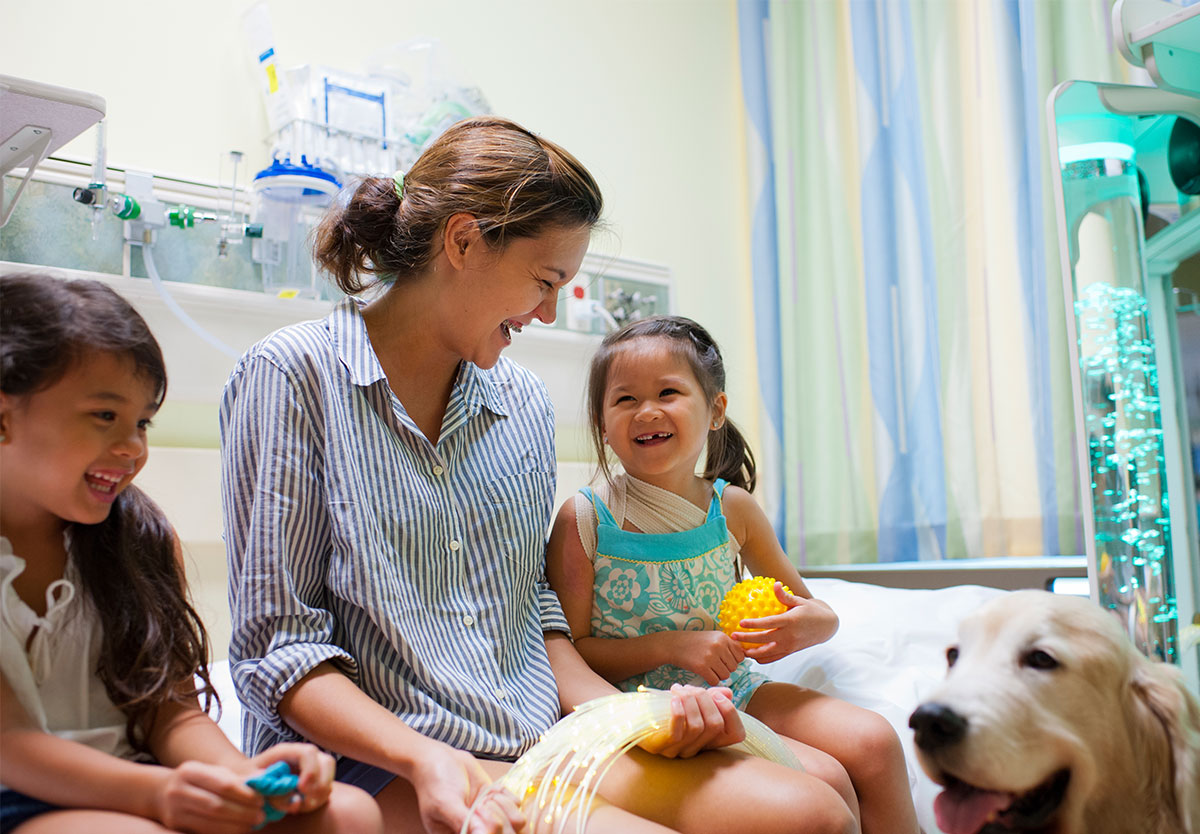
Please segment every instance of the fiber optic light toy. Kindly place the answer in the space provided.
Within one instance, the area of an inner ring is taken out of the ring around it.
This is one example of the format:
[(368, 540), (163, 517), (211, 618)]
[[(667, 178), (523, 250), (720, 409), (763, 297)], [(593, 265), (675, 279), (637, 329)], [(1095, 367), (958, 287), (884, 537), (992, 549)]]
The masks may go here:
[[(777, 597), (774, 591), (775, 577), (754, 577), (735, 584), (727, 593), (721, 604), (719, 614), (719, 627), (728, 635), (738, 632), (760, 631), (764, 629), (744, 629), (739, 626), (743, 619), (759, 618), (785, 612), (787, 608)], [(790, 589), (785, 584), (782, 590), (791, 595)], [(754, 645), (743, 643), (747, 647)]]
[[(474, 813), (498, 791), (507, 791), (516, 798), (527, 819), (526, 834), (564, 834), (573, 815), (575, 834), (583, 834), (597, 788), (611, 765), (624, 753), (643, 740), (664, 732), (671, 719), (672, 693), (641, 688), (636, 692), (624, 692), (599, 698), (582, 705), (544, 733), (540, 741), (519, 758), (509, 770), (477, 796), (459, 834), (466, 834)], [(745, 730), (745, 740), (726, 749), (747, 753), (803, 772), (804, 768), (789, 748), (769, 727), (743, 712), (739, 716)]]

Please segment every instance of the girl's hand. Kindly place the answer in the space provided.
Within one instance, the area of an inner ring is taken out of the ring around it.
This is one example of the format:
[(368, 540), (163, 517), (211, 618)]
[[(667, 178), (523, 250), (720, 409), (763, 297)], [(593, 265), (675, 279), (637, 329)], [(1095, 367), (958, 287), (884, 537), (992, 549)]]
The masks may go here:
[(712, 687), (729, 677), (745, 656), (742, 645), (721, 631), (681, 631), (669, 633), (673, 636), (671, 663), (698, 674)]
[[(417, 794), (422, 821), (428, 834), (458, 834), (467, 818), (470, 807), (480, 792), (488, 789), (491, 781), (475, 757), (440, 742), (428, 740), (430, 746), (415, 757), (412, 769), (406, 776), (412, 784)], [(473, 814), (468, 831), (472, 834), (509, 834), (523, 829), (525, 821), (514, 798), (506, 791), (493, 790), (487, 801)]]
[(673, 695), (671, 720), (667, 728), (638, 745), (648, 752), (668, 757), (688, 758), (706, 749), (715, 749), (742, 741), (745, 737), (745, 731), (731, 699), (732, 692), (725, 687), (703, 688), (674, 684), (670, 690)]
[(230, 768), (193, 761), (188, 761), (168, 770), (155, 798), (155, 815), (162, 824), (171, 830), (209, 834), (242, 834), (251, 830), (266, 819), (262, 809), (262, 799), (256, 791), (244, 784), (244, 777)]
[(739, 625), (746, 629), (762, 629), (758, 631), (733, 632), (730, 638), (744, 644), (755, 644), (745, 647), (744, 655), (762, 663), (768, 663), (782, 658), (804, 648), (823, 642), (829, 632), (830, 619), (836, 624), (836, 617), (827, 604), (819, 600), (797, 597), (784, 591), (782, 582), (776, 582), (774, 588), (777, 599), (789, 609), (781, 613), (765, 617), (743, 619)]
[(282, 743), (268, 749), (249, 760), (250, 772), (257, 773), (280, 761), (284, 761), (298, 777), (296, 792), (289, 797), (271, 798), (272, 803), (282, 811), (289, 813), (305, 813), (320, 807), (328, 801), (332, 788), (335, 770), (335, 759), (312, 744), (302, 743)]

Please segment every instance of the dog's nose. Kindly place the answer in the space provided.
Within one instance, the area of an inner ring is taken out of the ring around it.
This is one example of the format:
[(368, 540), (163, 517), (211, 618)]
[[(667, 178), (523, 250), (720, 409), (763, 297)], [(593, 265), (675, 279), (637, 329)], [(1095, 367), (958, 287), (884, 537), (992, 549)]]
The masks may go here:
[(922, 750), (931, 751), (956, 743), (964, 737), (968, 723), (966, 719), (944, 704), (932, 702), (920, 705), (910, 716), (909, 725), (915, 732), (915, 742)]

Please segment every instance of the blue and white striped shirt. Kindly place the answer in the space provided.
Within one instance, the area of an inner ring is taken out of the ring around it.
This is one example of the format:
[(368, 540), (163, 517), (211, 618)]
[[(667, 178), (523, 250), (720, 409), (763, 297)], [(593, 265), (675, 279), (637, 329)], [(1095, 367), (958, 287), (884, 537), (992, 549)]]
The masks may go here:
[(542, 381), (505, 357), (490, 371), (462, 362), (436, 447), (422, 434), (391, 390), (371, 344), (356, 299), (346, 299), (326, 319), (283, 328), (250, 349), (236, 366), (224, 391), (221, 409), (224, 514), (232, 615), (231, 672), (245, 710), (243, 747), (253, 753), (298, 736), (280, 720), (276, 707), (287, 690), (320, 663), (331, 660), (365, 692), (421, 733), (484, 757), (515, 758), (560, 716), (557, 692), (542, 633), (569, 630), (557, 599), (544, 580), (544, 543), (555, 490), (553, 409)]

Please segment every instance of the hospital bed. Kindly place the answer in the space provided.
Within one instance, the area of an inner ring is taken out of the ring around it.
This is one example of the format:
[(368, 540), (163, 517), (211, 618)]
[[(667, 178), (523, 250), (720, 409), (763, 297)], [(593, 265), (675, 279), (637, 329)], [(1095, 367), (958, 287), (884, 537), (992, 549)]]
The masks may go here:
[[(918, 767), (907, 718), (942, 678), (946, 669), (945, 650), (953, 640), (959, 621), (989, 600), (1017, 588), (1047, 588), (1063, 578), (1083, 579), (1083, 593), (1087, 593), (1083, 558), (1063, 557), (1054, 559), (972, 560), (953, 565), (847, 566), (805, 569), (806, 581), (813, 595), (828, 602), (840, 616), (840, 628), (831, 640), (762, 667), (771, 679), (808, 687), (880, 713), (892, 724), (903, 743), (919, 822), (927, 834), (938, 834), (932, 808), (939, 789)], [(240, 707), (232, 689), (227, 662), (222, 659), (212, 671), (224, 705), (220, 725), (234, 740), (240, 738)]]

